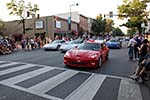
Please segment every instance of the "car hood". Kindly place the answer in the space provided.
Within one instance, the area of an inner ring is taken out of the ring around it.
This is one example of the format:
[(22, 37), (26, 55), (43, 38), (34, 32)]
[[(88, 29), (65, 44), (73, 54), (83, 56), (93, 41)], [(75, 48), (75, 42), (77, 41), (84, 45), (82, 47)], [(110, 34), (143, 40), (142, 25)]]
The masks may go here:
[(95, 54), (99, 55), (99, 51), (87, 50), (81, 50), (77, 49), (73, 49), (69, 51), (68, 51), (72, 57), (77, 58), (77, 57), (84, 58), (88, 58)]
[(45, 44), (44, 47), (55, 47), (59, 44), (55, 43), (53, 44)]
[(107, 42), (107, 44), (119, 44), (119, 42)]
[(105, 40), (95, 40), (95, 42), (100, 43), (105, 43)]
[(64, 44), (59, 48), (62, 49), (72, 49), (80, 45), (78, 44)]

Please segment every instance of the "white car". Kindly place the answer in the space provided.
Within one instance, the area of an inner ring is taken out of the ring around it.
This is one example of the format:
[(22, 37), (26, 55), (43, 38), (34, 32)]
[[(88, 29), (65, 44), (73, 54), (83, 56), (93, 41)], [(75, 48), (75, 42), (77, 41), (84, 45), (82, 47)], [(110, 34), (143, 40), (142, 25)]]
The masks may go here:
[(99, 38), (95, 40), (95, 42), (100, 43), (106, 43), (106, 39), (102, 38)]
[(43, 47), (43, 48), (45, 51), (48, 50), (59, 50), (60, 46), (64, 43), (66, 42), (63, 40), (56, 40), (51, 43), (47, 44), (46, 43)]
[(77, 40), (73, 40), (69, 42), (62, 44), (60, 48), (59, 49), (62, 53), (74, 48), (77, 48), (82, 42), (83, 44), (83, 39), (75, 39)]

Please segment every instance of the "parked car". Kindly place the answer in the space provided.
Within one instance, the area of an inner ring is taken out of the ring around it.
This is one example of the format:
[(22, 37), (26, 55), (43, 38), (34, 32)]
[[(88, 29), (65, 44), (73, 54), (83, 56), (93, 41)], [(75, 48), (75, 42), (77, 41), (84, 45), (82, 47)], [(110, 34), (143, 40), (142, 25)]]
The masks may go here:
[(73, 40), (69, 42), (67, 42), (61, 45), (62, 46), (58, 49), (63, 53), (71, 49), (76, 48), (82, 43), (83, 43), (84, 40), (82, 39), (75, 39), (77, 40)]
[(110, 40), (106, 42), (106, 46), (109, 48), (120, 48), (118, 49), (122, 48), (122, 43), (119, 39), (114, 38), (110, 39)]
[(96, 39), (95, 42), (100, 43), (105, 43), (106, 41), (106, 39), (101, 37), (100, 37)]
[(43, 47), (45, 51), (48, 50), (58, 50), (63, 43), (65, 43), (65, 40), (56, 40), (51, 43), (47, 44), (46, 43)]
[(78, 48), (72, 49), (66, 52), (64, 56), (64, 64), (68, 65), (66, 66), (77, 67), (92, 68), (97, 68), (102, 66), (102, 63), (108, 59), (109, 51), (109, 49), (104, 45), (99, 43), (91, 42), (84, 42), (86, 43), (82, 43)]
[(130, 39), (129, 37), (126, 37), (124, 40), (128, 42)]

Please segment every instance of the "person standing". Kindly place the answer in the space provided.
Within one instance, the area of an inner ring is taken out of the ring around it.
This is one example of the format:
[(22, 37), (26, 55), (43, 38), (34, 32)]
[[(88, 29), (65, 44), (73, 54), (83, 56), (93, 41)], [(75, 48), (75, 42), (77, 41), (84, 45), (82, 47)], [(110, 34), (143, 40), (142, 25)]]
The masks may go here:
[(128, 52), (129, 56), (129, 60), (133, 60), (134, 51), (134, 47), (137, 43), (133, 37), (131, 36), (128, 44), (128, 48), (129, 48)]
[(139, 52), (138, 48), (140, 47), (142, 43), (138, 36), (135, 36), (134, 38), (136, 42), (136, 44), (134, 46), (134, 56), (135, 60), (138, 60), (139, 58)]
[(41, 46), (41, 39), (39, 35), (37, 38), (38, 49), (39, 48), (40, 50)]
[(35, 43), (33, 38), (31, 38), (30, 41), (31, 49), (34, 50), (34, 47)]
[(30, 46), (29, 39), (29, 38), (26, 39), (27, 43), (26, 41), (27, 49), (28, 51)]

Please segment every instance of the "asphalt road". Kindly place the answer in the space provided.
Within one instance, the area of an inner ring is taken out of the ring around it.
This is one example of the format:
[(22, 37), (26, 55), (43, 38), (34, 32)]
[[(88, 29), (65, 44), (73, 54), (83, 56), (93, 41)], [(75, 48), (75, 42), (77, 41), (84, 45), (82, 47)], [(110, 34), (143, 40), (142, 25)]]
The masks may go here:
[[(128, 51), (126, 46), (125, 46), (121, 49), (110, 49), (109, 58), (109, 60), (104, 63), (101, 68), (95, 69), (73, 69), (76, 70), (80, 70), (84, 71), (91, 72), (99, 74), (113, 75), (115, 76), (126, 77), (134, 72), (136, 65), (137, 62), (135, 61), (128, 61)], [(21, 50), (11, 53), (13, 54), (4, 55), (0, 55), (0, 61), (10, 61), (21, 62), (37, 64), (50, 66), (54, 67), (67, 68), (69, 68), (65, 66), (63, 62), (63, 56), (64, 54), (58, 51), (45, 51), (42, 49), (38, 50), (30, 51), (21, 51)]]
[(63, 64), (63, 54), (58, 51), (44, 51), (43, 49), (31, 51), (23, 51), (19, 50), (11, 54), (5, 55), (0, 55), (0, 100), (65, 100), (122, 100), (149, 100), (150, 96), (149, 93), (149, 85), (141, 85), (126, 77), (134, 72), (136, 65), (137, 61), (128, 61), (128, 57), (126, 45), (121, 49), (110, 49), (109, 60), (104, 63), (101, 68), (93, 69), (74, 69), (67, 67)]

